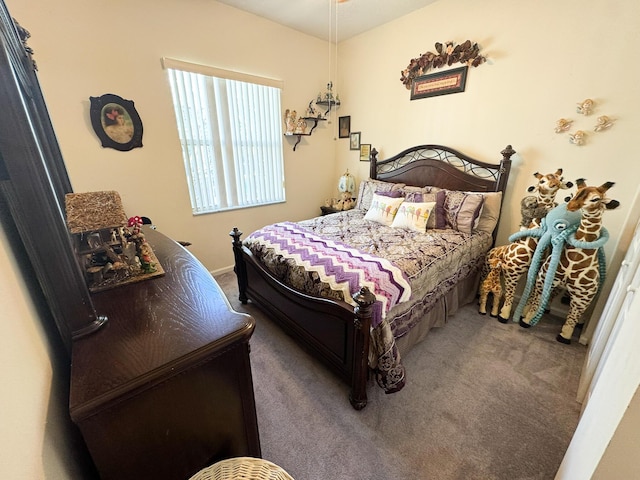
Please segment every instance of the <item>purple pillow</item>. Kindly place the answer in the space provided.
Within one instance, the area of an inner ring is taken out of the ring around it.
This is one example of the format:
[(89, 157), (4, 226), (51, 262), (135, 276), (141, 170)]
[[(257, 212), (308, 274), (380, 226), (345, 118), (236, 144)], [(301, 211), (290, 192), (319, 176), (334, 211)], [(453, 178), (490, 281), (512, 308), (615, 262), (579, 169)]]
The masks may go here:
[(382, 191), (379, 190), (375, 192), (375, 194), (392, 198), (398, 198), (403, 197), (403, 192), (400, 190), (398, 190)]
[[(484, 198), (481, 194), (468, 192), (454, 191), (447, 190), (445, 196), (443, 207), (443, 212), (444, 226), (439, 228), (451, 228), (466, 233), (471, 233), (475, 227), (476, 221), (482, 209)], [(437, 221), (442, 220), (438, 216)]]
[(436, 225), (435, 228), (439, 229), (443, 229), (447, 228), (446, 219), (445, 203), (446, 197), (446, 190), (441, 190), (436, 193), (436, 206), (435, 210), (436, 216), (435, 221)]

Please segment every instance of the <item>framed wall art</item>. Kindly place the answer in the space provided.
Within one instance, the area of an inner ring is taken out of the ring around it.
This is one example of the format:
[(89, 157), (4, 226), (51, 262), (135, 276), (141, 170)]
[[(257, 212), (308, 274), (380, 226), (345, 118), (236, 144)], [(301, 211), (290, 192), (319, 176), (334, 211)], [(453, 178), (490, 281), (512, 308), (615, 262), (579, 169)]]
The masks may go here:
[(421, 76), (414, 79), (411, 88), (411, 100), (462, 92), (465, 90), (466, 79), (468, 66), (456, 68), (436, 73)]
[(341, 116), (343, 117), (339, 117), (339, 138), (350, 138), (350, 116)]
[(128, 151), (137, 147), (142, 147), (142, 138), (143, 128), (141, 120), (134, 106), (133, 101), (127, 100), (113, 94), (106, 94), (99, 97), (90, 97), (90, 116), (93, 129), (105, 148), (111, 148), (122, 151)]
[(350, 150), (360, 150), (360, 146), (361, 132), (351, 132), (349, 137), (350, 139)]
[(371, 144), (361, 144), (360, 149), (360, 161), (364, 161), (368, 162), (370, 159), (371, 148)]

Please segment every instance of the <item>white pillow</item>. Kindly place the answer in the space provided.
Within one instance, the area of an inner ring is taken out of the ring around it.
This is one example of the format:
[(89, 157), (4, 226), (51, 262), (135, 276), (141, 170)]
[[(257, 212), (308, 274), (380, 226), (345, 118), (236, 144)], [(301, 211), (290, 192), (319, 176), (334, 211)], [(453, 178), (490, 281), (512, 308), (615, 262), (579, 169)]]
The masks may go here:
[(364, 218), (373, 221), (389, 226), (391, 226), (400, 206), (404, 200), (404, 197), (395, 198), (376, 194), (373, 194), (371, 205)]
[(480, 194), (484, 197), (483, 207), (474, 230), (483, 231), (492, 234), (498, 221), (500, 215), (502, 196), (502, 192), (488, 192)]
[(400, 228), (407, 229), (418, 232), (426, 232), (426, 228), (428, 220), (437, 202), (409, 202), (405, 201), (400, 206), (391, 226), (394, 228)]

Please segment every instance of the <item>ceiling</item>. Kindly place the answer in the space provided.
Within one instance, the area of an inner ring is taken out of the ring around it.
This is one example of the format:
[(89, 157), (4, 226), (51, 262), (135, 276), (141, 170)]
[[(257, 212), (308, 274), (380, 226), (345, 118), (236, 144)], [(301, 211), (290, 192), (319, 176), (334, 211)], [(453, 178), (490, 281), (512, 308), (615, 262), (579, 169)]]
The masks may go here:
[[(345, 40), (419, 9), (437, 0), (344, 0), (336, 5), (336, 0), (218, 0), (219, 2), (254, 14), (302, 32), (328, 41), (330, 36), (332, 41), (337, 37), (338, 42)], [(337, 29), (333, 26), (330, 32), (330, 17), (335, 24), (336, 12), (337, 5)]]

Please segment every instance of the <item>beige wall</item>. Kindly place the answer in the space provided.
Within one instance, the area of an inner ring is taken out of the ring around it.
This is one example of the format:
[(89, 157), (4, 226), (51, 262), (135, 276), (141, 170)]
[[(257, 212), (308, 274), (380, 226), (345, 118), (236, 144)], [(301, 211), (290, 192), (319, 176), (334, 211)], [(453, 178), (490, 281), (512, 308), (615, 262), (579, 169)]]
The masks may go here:
[[(190, 250), (212, 271), (232, 264), (230, 231), (235, 225), (247, 233), (270, 222), (307, 218), (320, 213), (319, 207), (334, 188), (332, 130), (328, 122), (322, 122), (310, 137), (304, 137), (294, 153), (291, 138), (284, 139), (287, 204), (196, 216), (192, 217), (167, 75), (160, 65), (162, 56), (283, 80), (282, 106), (302, 112), (329, 80), (327, 43), (210, 0), (153, 0), (94, 2), (63, 1), (59, 2), (9, 0), (8, 5), (12, 14), (32, 35), (29, 44), (34, 50), (41, 84), (75, 192), (116, 189), (121, 194), (127, 214), (149, 216), (160, 230), (176, 239), (191, 241)], [(91, 126), (89, 116), (89, 97), (112, 93), (134, 102), (143, 123), (143, 147), (126, 152), (102, 147)]]
[[(385, 157), (418, 143), (443, 143), (488, 161), (498, 160), (500, 150), (510, 143), (520, 153), (515, 159), (499, 240), (502, 244), (519, 223), (518, 203), (536, 170), (545, 173), (563, 167), (569, 180), (584, 176), (590, 183), (617, 182), (610, 195), (622, 202), (622, 208), (606, 214), (605, 223), (612, 235), (607, 249), (612, 252), (638, 184), (638, 164), (633, 155), (631, 140), (640, 127), (638, 117), (640, 69), (634, 48), (639, 39), (640, 4), (634, 1), (522, 0), (442, 0), (418, 12), (341, 44), (338, 88), (343, 103), (338, 115), (350, 115), (352, 131), (362, 131), (362, 143), (372, 143)], [(293, 151), (285, 139), (285, 156), (288, 202), (284, 205), (193, 217), (190, 210), (166, 76), (159, 63), (162, 55), (284, 80), (283, 107), (301, 110), (325, 85), (329, 73), (326, 43), (208, 0), (79, 2), (75, 1), (7, 0), (11, 14), (33, 34), (28, 44), (35, 50), (41, 84), (75, 191), (117, 189), (122, 195), (127, 213), (150, 216), (165, 234), (194, 243), (190, 249), (211, 271), (229, 266), (232, 261), (227, 233), (235, 224), (247, 233), (264, 224), (285, 219), (296, 220), (316, 214), (323, 199), (333, 194), (337, 178), (347, 167), (361, 180), (368, 172), (344, 139), (334, 140), (334, 127), (322, 125)], [(0, 247), (0, 277), (3, 308), (12, 314), (4, 326), (18, 341), (3, 343), (3, 366), (10, 350), (26, 362), (10, 378), (15, 382), (11, 398), (3, 394), (1, 412), (13, 415), (23, 428), (5, 429), (0, 437), (3, 478), (41, 478), (42, 471), (65, 471), (53, 460), (39, 458), (48, 441), (44, 432), (51, 375), (47, 353), (17, 265), (4, 247)], [(465, 41), (478, 41), (490, 62), (469, 72), (465, 93), (412, 101), (398, 78), (411, 58), (431, 49), (436, 41)], [(144, 147), (126, 153), (102, 148), (89, 123), (89, 97), (112, 93), (134, 101), (144, 124)], [(616, 125), (608, 132), (590, 135), (587, 146), (577, 147), (552, 131), (557, 118), (572, 117), (589, 131), (595, 117), (578, 117), (574, 104), (588, 97), (597, 101), (596, 113), (616, 117)], [(72, 474), (58, 473), (48, 478), (72, 478)]]
[(38, 317), (43, 313), (41, 293), (33, 289), (33, 276), (24, 257), (26, 253), (18, 248), (15, 252), (9, 245), (13, 242), (18, 242), (14, 228), (5, 229), (4, 219), (0, 224), (0, 303), (2, 310), (0, 325), (0, 377), (2, 381), (2, 390), (0, 394), (0, 424), (2, 428), (0, 436), (0, 478), (25, 479), (61, 479), (90, 478), (85, 473), (93, 471), (83, 448), (70, 424), (68, 410), (67, 374), (60, 369), (68, 367), (54, 361), (62, 357), (62, 342), (49, 343), (49, 335)]
[[(509, 143), (516, 150), (497, 241), (499, 245), (507, 243), (509, 235), (517, 231), (521, 219), (519, 202), (535, 179), (532, 174), (552, 172), (561, 167), (567, 180), (585, 178), (589, 184), (616, 183), (608, 195), (622, 202), (620, 208), (605, 213), (604, 224), (611, 234), (605, 249), (609, 262), (608, 277), (602, 293), (609, 291), (623, 255), (615, 251), (628, 245), (620, 237), (631, 234), (625, 226), (638, 185), (640, 167), (634, 156), (631, 139), (640, 128), (637, 107), (640, 103), (640, 66), (632, 60), (636, 55), (633, 45), (640, 40), (637, 20), (640, 16), (640, 4), (629, 0), (583, 2), (579, 0), (505, 1), (441, 0), (421, 10), (339, 44), (339, 72), (343, 103), (340, 114), (351, 114), (351, 130), (362, 131), (362, 143), (370, 143), (386, 157), (412, 145), (434, 143), (449, 145), (486, 161), (498, 161), (502, 149)], [(411, 101), (409, 92), (400, 81), (400, 73), (413, 58), (428, 51), (435, 51), (434, 43), (450, 41), (461, 43), (468, 39), (478, 43), (488, 62), (468, 71), (466, 92)], [(349, 150), (345, 140), (339, 140), (335, 175), (348, 168), (360, 179), (368, 175), (367, 163), (358, 161), (356, 153)], [(558, 118), (573, 118), (575, 127), (588, 132), (587, 145), (573, 146), (566, 135), (553, 132)], [(597, 133), (592, 129), (599, 114), (616, 119), (611, 130)], [(597, 103), (592, 116), (581, 116), (576, 111), (577, 103), (590, 97)], [(587, 343), (595, 325), (593, 321), (586, 330), (581, 340)], [(600, 311), (595, 303), (590, 310)]]
[[(634, 110), (640, 95), (635, 84), (639, 74), (633, 46), (640, 36), (633, 20), (640, 15), (640, 5), (630, 1), (594, 1), (585, 6), (583, 1), (444, 0), (339, 45), (338, 87), (343, 103), (337, 114), (351, 116), (351, 127), (386, 156), (418, 143), (445, 143), (487, 161), (499, 160), (499, 152), (509, 143), (517, 150), (504, 219), (499, 232), (498, 243), (504, 243), (520, 222), (519, 203), (536, 171), (546, 173), (562, 166), (568, 179), (583, 177), (592, 183), (617, 182), (610, 195), (622, 202), (622, 208), (607, 214), (605, 224), (613, 234), (606, 251), (611, 254), (637, 186), (624, 173), (638, 170), (628, 144), (640, 125)], [(115, 189), (121, 193), (127, 213), (149, 216), (166, 234), (194, 243), (190, 249), (212, 271), (232, 264), (227, 233), (235, 224), (247, 233), (263, 224), (284, 219), (295, 220), (318, 214), (318, 205), (335, 192), (336, 179), (347, 167), (361, 179), (367, 175), (366, 163), (358, 161), (357, 153), (348, 149), (348, 139), (335, 139), (335, 125), (323, 123), (292, 152), (290, 138), (285, 140), (287, 204), (192, 217), (167, 80), (159, 62), (162, 55), (284, 80), (283, 108), (303, 109), (325, 85), (329, 75), (327, 43), (209, 0), (113, 1), (103, 3), (25, 1), (8, 2), (14, 16), (31, 32), (41, 82), (75, 191)], [(465, 93), (411, 101), (398, 77), (413, 57), (432, 49), (435, 42), (468, 40), (477, 41), (490, 61), (469, 72)], [(102, 148), (89, 123), (89, 97), (111, 92), (134, 101), (144, 125), (143, 148), (125, 152)], [(561, 117), (574, 118), (577, 127), (589, 131), (587, 146), (570, 145), (567, 136), (554, 133), (555, 121)], [(617, 122), (610, 131), (594, 134), (595, 115), (612, 115)], [(596, 100), (595, 114), (587, 118), (575, 113), (576, 103), (587, 98)]]
[(45, 340), (34, 305), (31, 301), (19, 268), (11, 251), (6, 249), (8, 242), (4, 229), (0, 226), (0, 300), (3, 310), (0, 326), (0, 376), (3, 388), (0, 398), (0, 422), (2, 426), (2, 435), (0, 435), (0, 478), (43, 478), (42, 452), (47, 409), (52, 378), (52, 371)]
[[(610, 196), (619, 200), (623, 207), (605, 214), (605, 224), (612, 235), (606, 251), (612, 252), (638, 185), (639, 165), (634, 155), (632, 141), (640, 127), (637, 109), (640, 104), (640, 67), (636, 61), (635, 46), (640, 39), (637, 22), (640, 17), (640, 3), (629, 0), (604, 1), (562, 0), (519, 1), (505, 0), (441, 0), (417, 12), (340, 44), (339, 51), (343, 104), (340, 114), (350, 114), (352, 130), (362, 130), (362, 143), (370, 143), (387, 156), (421, 143), (440, 143), (453, 146), (487, 161), (497, 161), (503, 148), (509, 143), (518, 152), (510, 180), (505, 218), (501, 221), (498, 243), (505, 243), (509, 235), (517, 230), (520, 219), (519, 202), (534, 179), (533, 172), (547, 173), (563, 167), (567, 179), (586, 178), (591, 185), (614, 181)], [(400, 73), (415, 56), (434, 50), (434, 43), (450, 41), (461, 43), (468, 39), (477, 42), (488, 59), (487, 63), (468, 71), (466, 92), (411, 101), (409, 92), (400, 81)], [(562, 117), (575, 119), (575, 125), (589, 132), (588, 144), (580, 147), (570, 144), (567, 136), (554, 133), (555, 121)], [(357, 162), (355, 152), (350, 152), (345, 140), (337, 152), (336, 174), (348, 166), (362, 177), (367, 175), (366, 164)], [(592, 130), (596, 116), (604, 114), (616, 118), (616, 124), (608, 131), (597, 134)], [(590, 97), (596, 101), (595, 113), (587, 118), (576, 113), (576, 103)]]

